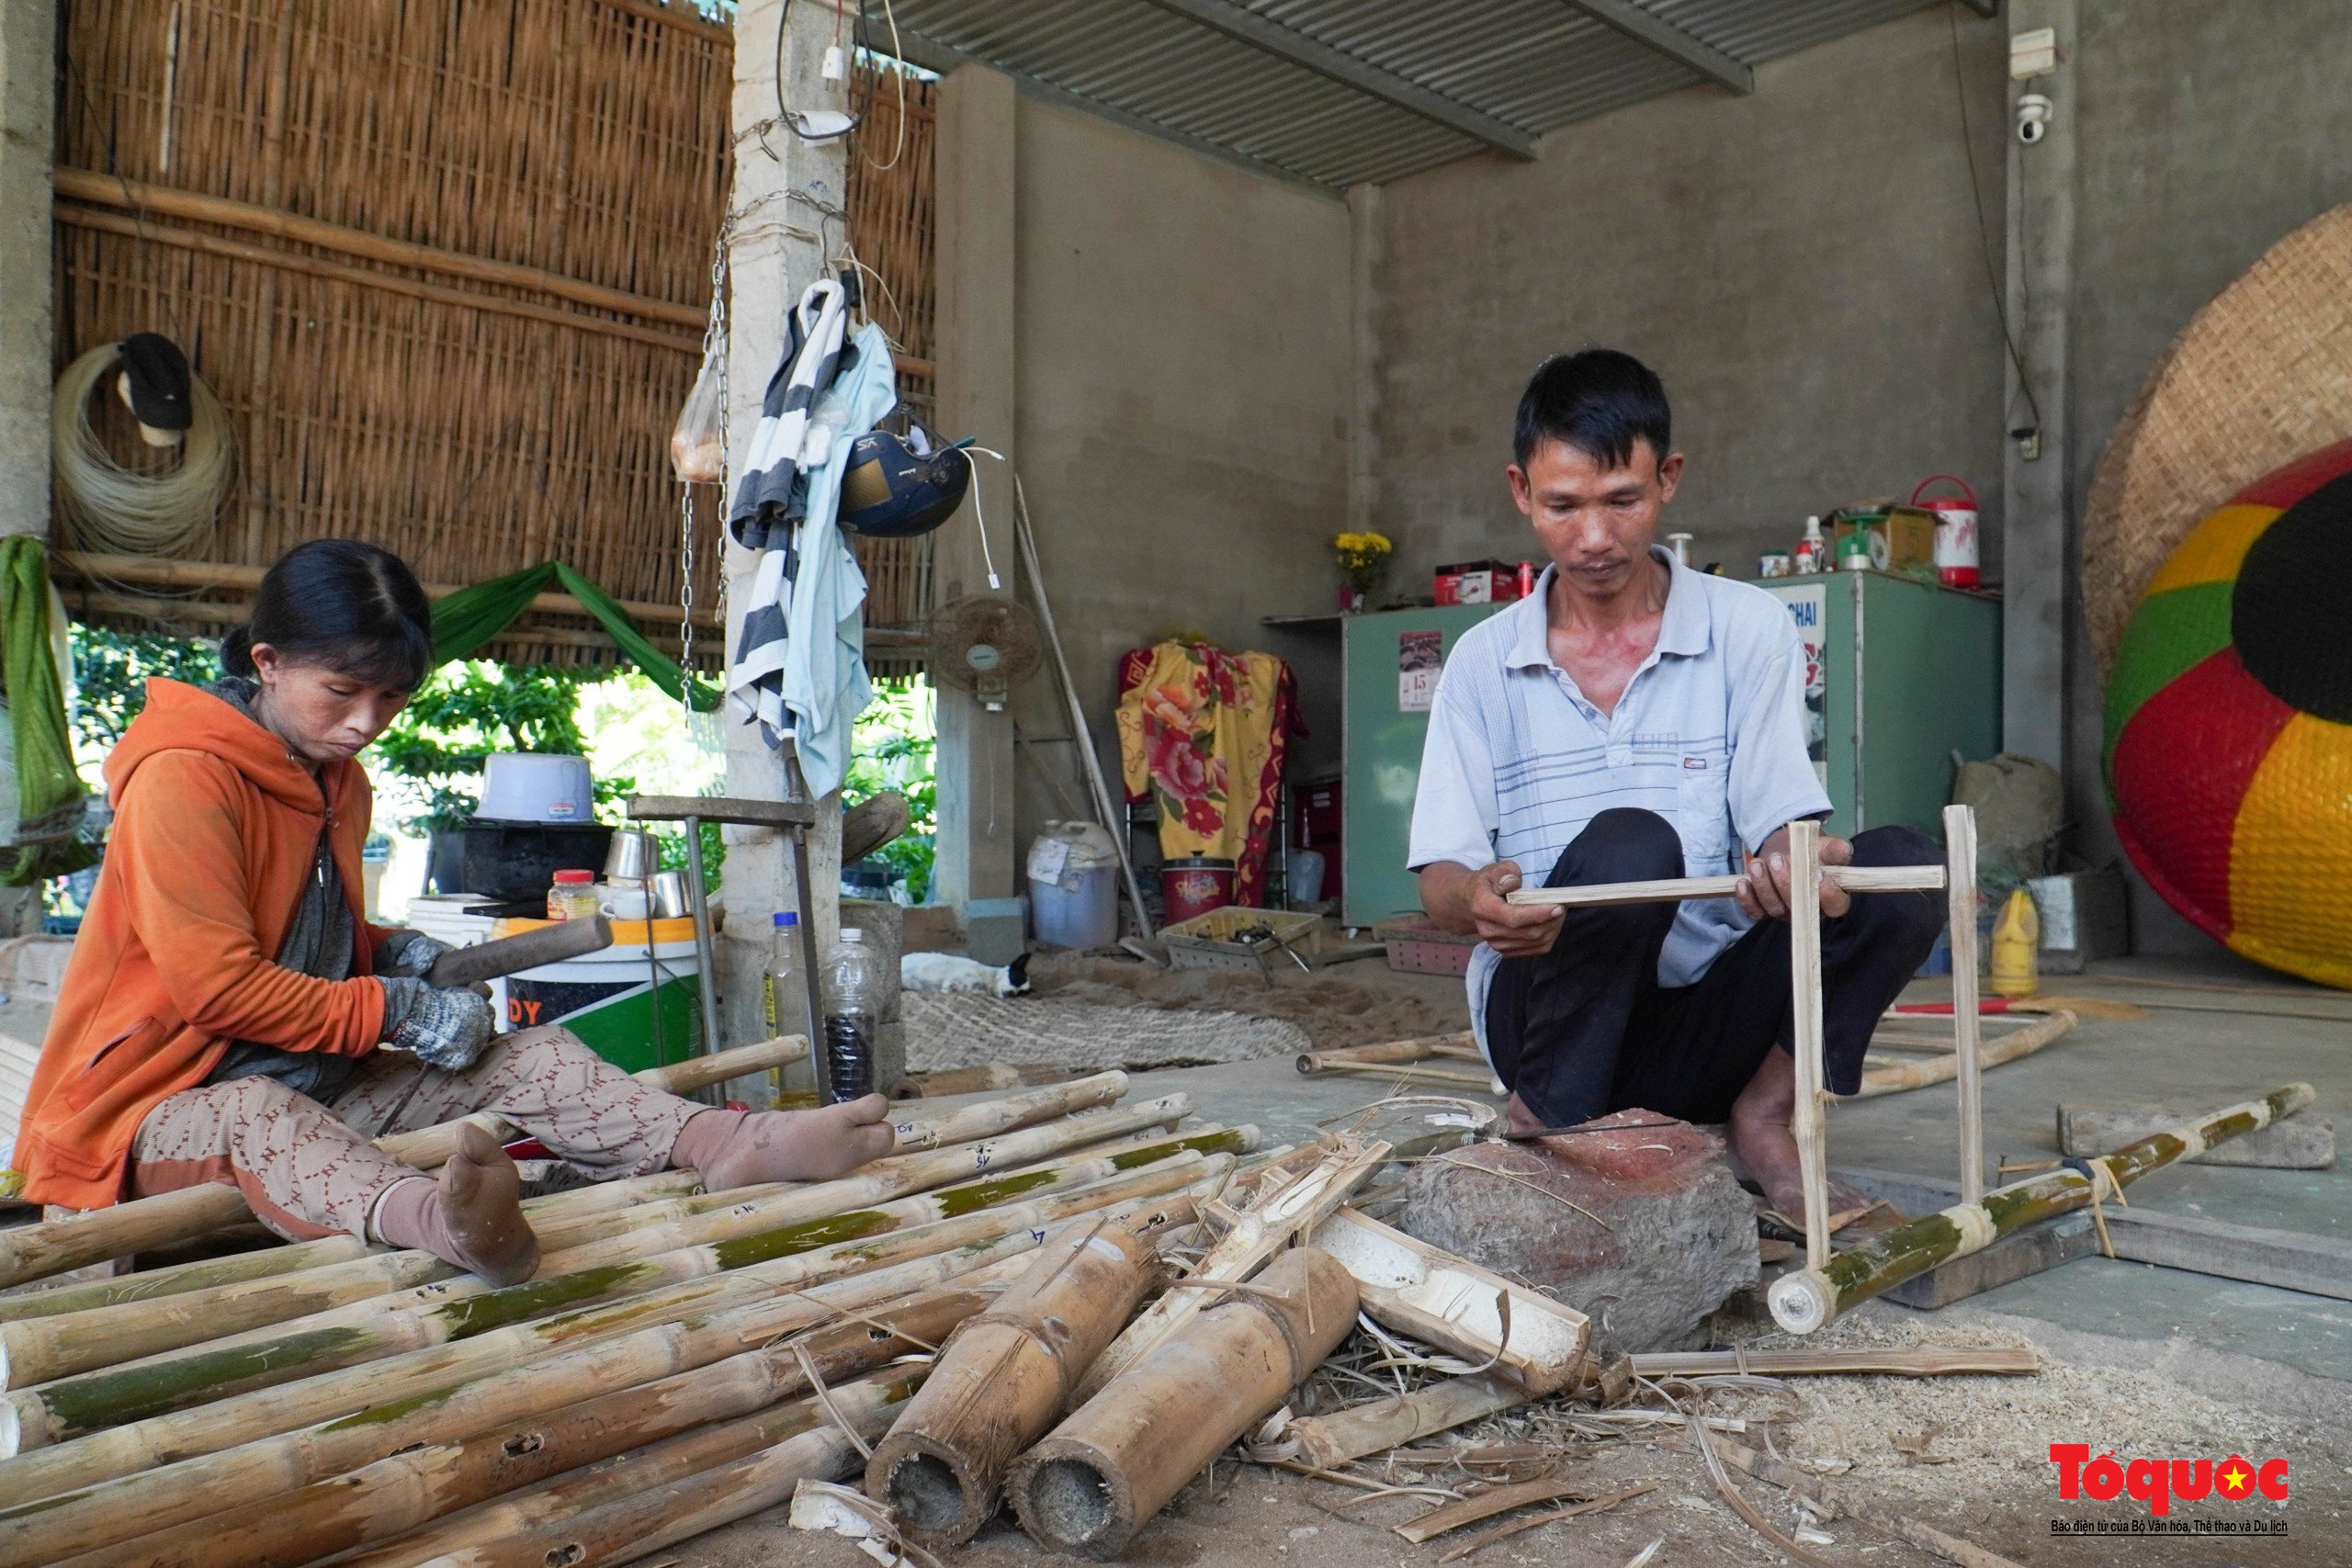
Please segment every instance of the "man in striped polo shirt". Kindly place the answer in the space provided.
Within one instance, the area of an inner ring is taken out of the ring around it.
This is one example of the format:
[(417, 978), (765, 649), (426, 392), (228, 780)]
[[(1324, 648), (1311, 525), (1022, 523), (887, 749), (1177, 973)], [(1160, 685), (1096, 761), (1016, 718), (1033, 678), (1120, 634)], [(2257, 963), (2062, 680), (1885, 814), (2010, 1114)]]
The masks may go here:
[[(1690, 570), (1657, 544), (1658, 518), (1682, 477), (1664, 389), (1655, 374), (1626, 354), (1593, 349), (1544, 363), (1518, 407), (1510, 487), (1550, 563), (1532, 593), (1460, 637), (1435, 691), (1409, 850), (1426, 910), (1443, 928), (1480, 936), (1467, 976), (1472, 1020), (1483, 1050), (1507, 1088), (1512, 1131), (1566, 1126), (1634, 1106), (1695, 1122), (1728, 1122), (1733, 1147), (1772, 1203), (1787, 1215), (1802, 1212), (1792, 1112), (1786, 825), (1831, 810), (1805, 749), (1803, 656), (1784, 607), (1761, 589)], [(1922, 893), (1854, 895), (1824, 882), (1821, 892), (1826, 1087), (1853, 1093), (1874, 1022), (1926, 957), (1942, 923), (1941, 900)], [(1730, 874), (1742, 876), (1735, 899), (1565, 910), (1505, 901), (1523, 883), (1554, 886)], [(1939, 863), (1936, 844), (1906, 827), (1821, 840), (1826, 864)]]

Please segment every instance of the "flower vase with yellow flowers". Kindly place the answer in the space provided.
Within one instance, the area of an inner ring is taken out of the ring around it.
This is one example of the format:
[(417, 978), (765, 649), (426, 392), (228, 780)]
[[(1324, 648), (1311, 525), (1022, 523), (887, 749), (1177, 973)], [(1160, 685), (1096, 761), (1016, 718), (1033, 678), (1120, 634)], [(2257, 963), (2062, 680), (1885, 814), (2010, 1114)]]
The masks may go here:
[(1339, 593), (1339, 606), (1342, 613), (1360, 613), (1366, 607), (1369, 596), (1385, 574), (1394, 547), (1387, 537), (1375, 532), (1344, 532), (1336, 536), (1331, 543), (1335, 558), (1346, 580)]

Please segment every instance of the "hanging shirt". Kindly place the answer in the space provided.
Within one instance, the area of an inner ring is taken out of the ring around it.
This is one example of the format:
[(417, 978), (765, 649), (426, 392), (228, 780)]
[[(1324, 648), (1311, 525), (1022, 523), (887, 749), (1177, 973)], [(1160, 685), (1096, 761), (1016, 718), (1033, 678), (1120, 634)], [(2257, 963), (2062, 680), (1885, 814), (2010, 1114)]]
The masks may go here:
[[(1547, 568), (1531, 594), (1462, 635), (1446, 662), (1434, 695), (1412, 820), (1408, 863), (1414, 870), (1442, 860), (1476, 869), (1502, 859), (1517, 863), (1526, 887), (1543, 885), (1562, 851), (1603, 809), (1633, 807), (1659, 814), (1678, 829), (1690, 877), (1735, 872), (1733, 836), (1751, 850), (1792, 819), (1827, 813), (1831, 805), (1806, 750), (1804, 655), (1785, 607), (1763, 589), (1693, 571), (1654, 545), (1651, 554), (1672, 571), (1657, 643), (1608, 715), (1590, 703), (1549, 653), (1547, 607), (1555, 569)], [(1660, 953), (1657, 979), (1664, 987), (1692, 985), (1752, 923), (1731, 899), (1683, 902)], [(1467, 977), (1472, 1020), (1483, 1047), (1487, 991), (1499, 955), (1483, 942), (1474, 950)]]

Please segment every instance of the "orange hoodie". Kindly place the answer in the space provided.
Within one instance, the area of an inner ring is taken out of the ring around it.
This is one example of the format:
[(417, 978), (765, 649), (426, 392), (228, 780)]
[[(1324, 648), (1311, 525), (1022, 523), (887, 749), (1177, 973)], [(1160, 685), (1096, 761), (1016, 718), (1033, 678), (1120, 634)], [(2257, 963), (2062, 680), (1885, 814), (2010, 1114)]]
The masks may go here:
[[(152, 679), (146, 705), (104, 764), (116, 818), (100, 874), (64, 977), (23, 1117), (15, 1158), (31, 1200), (82, 1209), (111, 1205), (123, 1195), (131, 1140), (146, 1114), (168, 1096), (202, 1083), (233, 1039), (358, 1056), (376, 1048), (384, 1010), (384, 987), (365, 973), (389, 930), (365, 924), (357, 901), (371, 801), (365, 773), (350, 760), (313, 773), (275, 736), (222, 698), (176, 681)], [(359, 976), (338, 981), (309, 977), (273, 963), (295, 918), (322, 828), (352, 908)]]

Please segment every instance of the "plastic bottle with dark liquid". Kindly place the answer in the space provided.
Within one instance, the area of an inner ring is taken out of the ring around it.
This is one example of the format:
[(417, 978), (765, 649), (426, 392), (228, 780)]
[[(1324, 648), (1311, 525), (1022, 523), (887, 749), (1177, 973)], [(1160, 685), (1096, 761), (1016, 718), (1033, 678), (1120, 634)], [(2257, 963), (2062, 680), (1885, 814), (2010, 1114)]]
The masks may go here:
[(822, 987), (825, 1005), (823, 1058), (826, 1076), (822, 1097), (828, 1103), (854, 1099), (875, 1092), (875, 1044), (884, 1007), (883, 982), (876, 953), (865, 943), (864, 931), (845, 927), (826, 958)]

